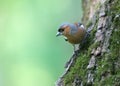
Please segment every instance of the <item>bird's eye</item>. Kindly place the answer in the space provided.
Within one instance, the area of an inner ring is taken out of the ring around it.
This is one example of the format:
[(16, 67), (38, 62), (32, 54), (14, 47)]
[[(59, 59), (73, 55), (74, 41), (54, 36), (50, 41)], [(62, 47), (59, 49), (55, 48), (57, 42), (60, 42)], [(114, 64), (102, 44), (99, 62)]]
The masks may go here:
[(63, 29), (62, 28), (57, 31), (62, 32), (65, 30)]

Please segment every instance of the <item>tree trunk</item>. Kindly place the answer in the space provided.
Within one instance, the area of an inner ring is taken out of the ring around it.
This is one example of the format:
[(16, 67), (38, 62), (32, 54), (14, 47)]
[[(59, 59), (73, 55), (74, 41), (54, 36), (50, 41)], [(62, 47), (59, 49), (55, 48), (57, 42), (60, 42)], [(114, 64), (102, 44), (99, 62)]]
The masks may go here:
[(80, 45), (83, 47), (80, 50), (80, 55), (76, 57), (76, 56), (73, 55), (72, 57), (73, 59), (69, 63), (66, 69), (66, 70), (56, 83), (56, 86), (120, 86), (120, 0), (83, 0), (83, 7), (84, 15), (82, 20), (87, 29), (91, 31), (89, 37), (87, 37), (86, 42), (84, 45)]

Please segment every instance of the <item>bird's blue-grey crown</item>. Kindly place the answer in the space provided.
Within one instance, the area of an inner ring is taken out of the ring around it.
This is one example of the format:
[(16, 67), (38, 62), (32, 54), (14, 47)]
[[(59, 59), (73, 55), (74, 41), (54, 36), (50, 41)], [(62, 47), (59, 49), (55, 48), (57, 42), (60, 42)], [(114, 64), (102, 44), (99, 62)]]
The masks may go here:
[(75, 34), (78, 30), (77, 26), (74, 24), (70, 24), (72, 23), (64, 22), (66, 23), (62, 23), (59, 28), (61, 28), (65, 25), (69, 26), (70, 28), (70, 33), (68, 34)]

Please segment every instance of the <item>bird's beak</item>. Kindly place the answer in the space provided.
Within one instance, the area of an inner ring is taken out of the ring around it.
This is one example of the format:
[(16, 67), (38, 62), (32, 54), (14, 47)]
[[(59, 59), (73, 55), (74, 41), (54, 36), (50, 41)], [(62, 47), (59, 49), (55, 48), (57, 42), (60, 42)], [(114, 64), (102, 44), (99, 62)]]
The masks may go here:
[(61, 36), (63, 34), (61, 32), (57, 32), (56, 37)]

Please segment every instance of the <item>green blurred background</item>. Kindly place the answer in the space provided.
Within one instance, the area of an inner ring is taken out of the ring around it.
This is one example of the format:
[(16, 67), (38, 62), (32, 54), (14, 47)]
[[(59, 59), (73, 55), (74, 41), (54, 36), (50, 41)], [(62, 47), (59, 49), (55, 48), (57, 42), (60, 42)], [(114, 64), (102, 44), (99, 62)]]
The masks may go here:
[(58, 28), (61, 23), (69, 21), (71, 23), (80, 21), (82, 13), (81, 4), (81, 0), (0, 0), (0, 86), (54, 86), (55, 82), (62, 73), (64, 70), (64, 65), (71, 55), (73, 51), (73, 48), (69, 43), (65, 42), (63, 38), (61, 37), (58, 38), (55, 36)]

